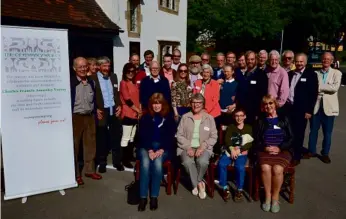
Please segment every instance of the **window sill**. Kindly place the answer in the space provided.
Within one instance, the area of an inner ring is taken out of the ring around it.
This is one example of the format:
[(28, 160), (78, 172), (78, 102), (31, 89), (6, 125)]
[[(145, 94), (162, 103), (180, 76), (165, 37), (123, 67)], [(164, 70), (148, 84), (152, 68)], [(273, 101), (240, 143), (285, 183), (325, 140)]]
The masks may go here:
[(162, 6), (160, 4), (159, 6), (159, 10), (170, 14), (177, 15), (179, 14), (178, 11), (173, 10)]
[(128, 37), (135, 38), (140, 38), (140, 33), (132, 32), (129, 31), (128, 33)]

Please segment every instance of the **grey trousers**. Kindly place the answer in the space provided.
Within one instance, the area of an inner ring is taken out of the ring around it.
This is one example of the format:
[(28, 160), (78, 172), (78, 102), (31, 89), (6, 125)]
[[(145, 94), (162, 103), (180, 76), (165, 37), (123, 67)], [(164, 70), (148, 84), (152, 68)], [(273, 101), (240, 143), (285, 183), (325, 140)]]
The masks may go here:
[(210, 156), (211, 156), (209, 152), (205, 151), (203, 153), (200, 157), (196, 158), (197, 157), (189, 157), (186, 150), (181, 153), (180, 158), (181, 156), (182, 163), (190, 177), (193, 188), (196, 188), (198, 183), (202, 181), (205, 174), (208, 168)]

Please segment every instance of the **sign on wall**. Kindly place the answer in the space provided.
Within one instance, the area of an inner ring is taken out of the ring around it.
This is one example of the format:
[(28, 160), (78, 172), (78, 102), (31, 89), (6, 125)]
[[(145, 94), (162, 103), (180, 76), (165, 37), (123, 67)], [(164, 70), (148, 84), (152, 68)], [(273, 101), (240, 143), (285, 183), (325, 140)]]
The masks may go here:
[(1, 79), (1, 124), (5, 187), (5, 200), (17, 198), (74, 187), (76, 187), (74, 166), (73, 143), (69, 73), (68, 46), (68, 36), (66, 30), (45, 29), (2, 26)]

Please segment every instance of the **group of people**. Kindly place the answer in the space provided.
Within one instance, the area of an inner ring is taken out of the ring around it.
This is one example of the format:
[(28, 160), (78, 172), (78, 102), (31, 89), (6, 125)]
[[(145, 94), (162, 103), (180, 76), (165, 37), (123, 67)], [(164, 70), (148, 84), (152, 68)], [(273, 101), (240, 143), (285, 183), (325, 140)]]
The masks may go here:
[[(206, 199), (206, 186), (203, 179), (208, 168), (210, 159), (217, 156), (219, 184), (225, 201), (230, 200), (230, 191), (227, 181), (227, 166), (234, 162), (237, 191), (234, 198), (236, 202), (243, 200), (243, 189), (245, 174), (245, 166), (250, 155), (260, 167), (265, 191), (265, 200), (261, 207), (265, 211), (279, 212), (280, 208), (278, 200), (284, 177), (283, 172), (288, 165), (299, 165), (301, 159), (317, 157), (316, 147), (319, 128), (322, 127), (324, 137), (320, 159), (325, 163), (331, 163), (329, 155), (334, 120), (339, 112), (337, 93), (341, 82), (341, 72), (330, 67), (334, 57), (328, 51), (322, 55), (322, 70), (314, 71), (307, 67), (307, 56), (303, 53), (295, 54), (291, 51), (285, 51), (282, 56), (274, 50), (268, 54), (264, 49), (257, 54), (251, 50), (237, 56), (232, 51), (226, 54), (218, 53), (216, 57), (217, 67), (211, 68), (209, 54), (196, 55), (190, 56), (188, 65), (180, 62), (181, 52), (177, 49), (170, 54), (164, 55), (162, 68), (157, 61), (153, 61), (154, 53), (149, 50), (144, 53), (145, 62), (139, 65), (139, 55), (133, 54), (124, 66), (120, 83), (116, 75), (110, 73), (111, 61), (106, 57), (86, 59), (80, 56), (74, 60), (73, 67), (75, 74), (71, 78), (71, 92), (76, 178), (79, 185), (84, 184), (79, 167), (79, 150), (83, 145), (83, 159), (85, 176), (97, 180), (103, 177), (94, 170), (98, 166), (98, 173), (106, 173), (107, 155), (111, 149), (113, 166), (119, 171), (133, 167), (131, 163), (135, 145), (137, 158), (140, 162), (140, 202), (137, 210), (142, 211), (146, 209), (148, 193), (150, 198), (150, 210), (157, 210), (160, 186), (163, 176), (163, 162), (180, 157), (183, 166), (191, 179), (191, 193), (201, 199)], [(305, 130), (309, 119), (310, 130), (308, 150), (303, 147)], [(224, 139), (218, 139), (218, 134), (221, 130), (226, 132)]]

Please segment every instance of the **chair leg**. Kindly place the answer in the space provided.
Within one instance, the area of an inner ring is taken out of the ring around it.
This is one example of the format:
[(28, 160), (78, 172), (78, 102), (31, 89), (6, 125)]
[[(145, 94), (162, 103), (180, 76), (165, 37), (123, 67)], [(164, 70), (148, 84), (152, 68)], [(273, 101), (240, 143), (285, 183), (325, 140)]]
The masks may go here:
[(207, 191), (208, 195), (212, 198), (211, 190), (210, 183), (210, 177), (209, 168), (208, 168), (205, 174), (205, 177), (206, 181), (205, 179), (206, 183)]
[(171, 195), (172, 183), (172, 166), (170, 163), (167, 168), (167, 186), (166, 184), (167, 188), (166, 187), (167, 192), (166, 190), (167, 195)]
[(259, 201), (259, 193), (260, 181), (259, 176), (260, 178), (259, 174), (255, 174), (255, 192), (254, 197), (255, 201)]
[(178, 168), (176, 177), (175, 181), (174, 185), (175, 183), (174, 194), (177, 194), (178, 189), (180, 181), (181, 174), (181, 170), (182, 169)]
[(293, 172), (291, 176), (290, 182), (290, 186), (289, 199), (289, 203), (292, 204), (294, 203), (294, 199), (295, 187), (295, 172)]
[(211, 198), (215, 197), (214, 196), (215, 188), (215, 182), (214, 184), (215, 178), (215, 167), (211, 166), (210, 169), (210, 176), (211, 174), (210, 178), (210, 182), (209, 183), (211, 188), (210, 191), (211, 189), (210, 195), (211, 193)]
[(135, 177), (136, 181), (138, 181), (140, 176), (139, 173), (140, 175), (140, 170), (139, 172), (140, 166), (140, 162), (141, 161), (137, 160), (135, 166), (136, 174), (135, 172)]
[(248, 183), (249, 199), (251, 203), (253, 200), (253, 190), (252, 192), (253, 188), (253, 172), (252, 168), (249, 168), (248, 174), (247, 172), (249, 178)]

